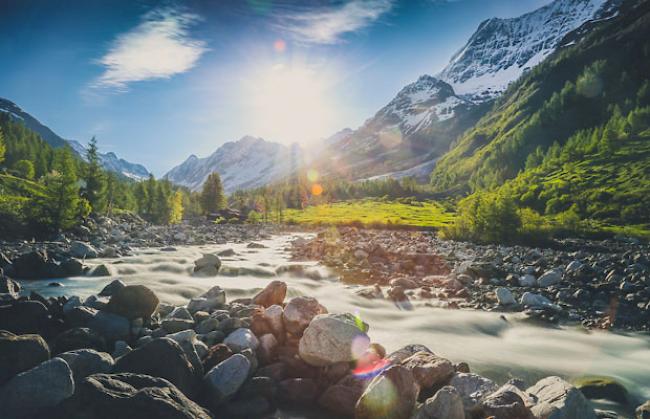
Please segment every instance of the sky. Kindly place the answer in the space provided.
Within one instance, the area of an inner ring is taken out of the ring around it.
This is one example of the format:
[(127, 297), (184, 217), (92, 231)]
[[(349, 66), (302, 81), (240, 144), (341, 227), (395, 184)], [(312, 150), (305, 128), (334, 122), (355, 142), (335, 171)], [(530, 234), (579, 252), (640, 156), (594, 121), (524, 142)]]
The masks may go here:
[(515, 17), (544, 5), (550, 0), (343, 0), (335, 1), (209, 0), (0, 0), (0, 96), (11, 100), (65, 138), (85, 143), (95, 135), (102, 152), (112, 151), (130, 161), (141, 163), (159, 177), (192, 154), (202, 157), (210, 154), (224, 143), (249, 135), (287, 144), (297, 142), (307, 148), (346, 127), (355, 128), (390, 101), (400, 89), (423, 74), (437, 74), (468, 39), (483, 19)]

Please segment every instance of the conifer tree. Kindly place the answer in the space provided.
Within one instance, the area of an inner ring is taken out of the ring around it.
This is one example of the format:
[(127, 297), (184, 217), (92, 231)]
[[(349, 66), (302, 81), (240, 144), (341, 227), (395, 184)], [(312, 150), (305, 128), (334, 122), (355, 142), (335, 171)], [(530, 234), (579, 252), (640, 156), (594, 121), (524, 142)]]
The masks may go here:
[(94, 136), (90, 142), (86, 153), (86, 157), (88, 164), (86, 168), (84, 179), (85, 182), (84, 195), (91, 205), (93, 213), (103, 213), (106, 207), (106, 194), (107, 184), (104, 172), (100, 164), (96, 139)]
[(209, 175), (203, 186), (201, 197), (201, 202), (204, 213), (208, 214), (216, 212), (227, 207), (227, 203), (220, 177), (220, 175), (216, 172)]
[(183, 194), (179, 189), (172, 195), (171, 200), (169, 222), (171, 224), (175, 224), (180, 223), (183, 217), (184, 210), (183, 203)]
[(79, 188), (77, 179), (74, 159), (69, 148), (65, 147), (56, 151), (54, 162), (54, 170), (46, 177), (45, 182), (46, 194), (40, 198), (38, 203), (41, 211), (41, 220), (46, 224), (51, 226), (52, 230), (56, 232), (67, 229), (73, 226), (77, 223), (77, 219), (79, 206)]
[(5, 156), (6, 148), (2, 131), (2, 129), (0, 129), (0, 165), (4, 160)]

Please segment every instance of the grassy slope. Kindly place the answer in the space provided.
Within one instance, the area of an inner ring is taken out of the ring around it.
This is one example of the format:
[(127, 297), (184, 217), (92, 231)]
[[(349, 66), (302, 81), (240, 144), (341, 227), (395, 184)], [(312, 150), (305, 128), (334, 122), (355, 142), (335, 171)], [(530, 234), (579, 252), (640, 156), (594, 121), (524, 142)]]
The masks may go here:
[(289, 222), (295, 222), (299, 224), (349, 224), (359, 222), (365, 224), (395, 225), (438, 228), (449, 224), (453, 219), (453, 215), (445, 210), (441, 205), (434, 202), (424, 202), (413, 205), (404, 203), (383, 201), (366, 199), (366, 200), (347, 201), (308, 207), (303, 210), (287, 210), (285, 214), (285, 220)]

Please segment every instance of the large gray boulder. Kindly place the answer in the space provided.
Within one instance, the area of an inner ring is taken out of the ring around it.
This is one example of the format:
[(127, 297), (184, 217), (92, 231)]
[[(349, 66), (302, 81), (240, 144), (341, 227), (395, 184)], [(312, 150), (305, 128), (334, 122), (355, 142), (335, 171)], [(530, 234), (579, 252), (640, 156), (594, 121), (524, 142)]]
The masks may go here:
[(239, 389), (248, 378), (251, 368), (251, 364), (248, 358), (241, 354), (236, 354), (231, 356), (214, 367), (204, 376), (204, 384), (211, 402), (215, 405), (221, 404), (231, 398)]
[(75, 241), (71, 243), (70, 254), (71, 256), (82, 259), (86, 259), (97, 258), (98, 254), (97, 250), (90, 244), (79, 241)]
[(454, 366), (450, 361), (429, 352), (421, 351), (416, 353), (402, 362), (402, 366), (410, 370), (413, 374), (416, 381), (421, 389), (427, 389), (448, 383), (454, 372)]
[(419, 391), (412, 374), (408, 369), (398, 365), (393, 365), (379, 375), (374, 377), (359, 399), (355, 407), (355, 419), (407, 419), (411, 417), (416, 403)]
[(223, 343), (227, 345), (233, 352), (237, 353), (247, 349), (257, 350), (259, 345), (259, 341), (250, 329), (244, 328), (239, 328), (234, 331), (228, 335), (225, 339)]
[(54, 407), (74, 393), (74, 383), (71, 369), (65, 361), (59, 358), (53, 358), (13, 377), (0, 389), (0, 406), (2, 406), (2, 417), (8, 419), (37, 416), (46, 409)]
[(285, 329), (289, 332), (296, 336), (300, 336), (309, 325), (312, 319), (317, 315), (327, 313), (327, 311), (315, 298), (309, 297), (295, 297), (288, 302), (283, 311), (283, 318)]
[(307, 363), (314, 366), (326, 366), (341, 362), (350, 362), (360, 358), (370, 344), (370, 340), (367, 334), (368, 326), (352, 314), (324, 314), (316, 316), (305, 330), (299, 344), (299, 355)]
[(90, 375), (100, 373), (110, 373), (114, 365), (114, 361), (111, 355), (91, 349), (79, 349), (56, 355), (60, 358), (66, 361), (73, 373), (75, 383), (79, 383), (84, 378)]
[(190, 313), (195, 313), (199, 311), (212, 311), (221, 307), (226, 303), (226, 296), (225, 291), (219, 286), (215, 286), (199, 297), (192, 298), (188, 304), (187, 309)]
[(100, 311), (94, 312), (87, 324), (88, 327), (96, 332), (109, 341), (120, 340), (128, 340), (130, 333), (130, 325), (129, 320), (122, 316), (101, 309)]
[(15, 375), (28, 370), (49, 359), (50, 357), (50, 350), (44, 339), (39, 335), (32, 334), (22, 335), (15, 335), (12, 333), (4, 331), (0, 331), (0, 385)]
[(150, 289), (142, 285), (131, 285), (121, 288), (113, 293), (107, 306), (108, 311), (126, 318), (131, 319), (141, 318), (146, 319), (150, 318), (157, 308), (159, 304), (159, 300), (155, 293)]
[(426, 400), (419, 410), (414, 419), (465, 419), (465, 413), (462, 399), (455, 387), (449, 386), (444, 386), (432, 397)]
[(217, 255), (213, 254), (204, 254), (201, 258), (195, 261), (194, 273), (201, 276), (216, 276), (221, 266), (221, 260)]
[(553, 376), (549, 376), (539, 381), (534, 385), (525, 391), (537, 398), (537, 402), (530, 410), (536, 418), (551, 419), (568, 419), (572, 418), (591, 419), (595, 419), (596, 415), (592, 406), (579, 389), (559, 377)]
[(213, 416), (206, 410), (188, 398), (171, 383), (164, 379), (144, 375), (123, 373), (125, 374), (97, 374), (89, 376), (80, 382), (74, 396), (64, 402), (63, 411), (66, 417), (78, 419), (140, 419), (145, 418), (168, 419), (209, 419)]

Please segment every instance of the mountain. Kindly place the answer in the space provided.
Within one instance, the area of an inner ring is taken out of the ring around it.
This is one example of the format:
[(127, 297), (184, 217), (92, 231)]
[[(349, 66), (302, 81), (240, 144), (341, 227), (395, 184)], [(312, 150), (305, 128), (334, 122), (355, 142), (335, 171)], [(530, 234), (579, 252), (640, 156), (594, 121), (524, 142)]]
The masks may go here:
[(622, 223), (650, 223), (650, 213), (646, 210), (650, 202), (650, 93), (650, 1), (626, 1), (620, 7), (618, 16), (598, 23), (583, 37), (555, 52), (536, 68), (514, 83), (481, 120), (455, 143), (453, 148), (438, 162), (431, 179), (434, 188), (441, 192), (460, 193), (497, 189), (514, 196), (521, 205), (533, 208), (543, 214), (558, 214), (568, 210), (576, 211), (580, 217)]
[[(45, 142), (56, 148), (68, 145), (82, 158), (85, 158), (86, 149), (83, 145), (76, 141), (63, 139), (49, 128), (41, 123), (31, 115), (23, 110), (17, 105), (9, 100), (0, 97), (0, 111), (10, 116), (11, 119), (22, 122), (28, 128), (40, 135)], [(149, 172), (143, 165), (132, 163), (120, 158), (113, 153), (99, 153), (101, 164), (106, 170), (120, 174), (130, 178), (138, 180), (143, 179), (149, 176)]]
[(437, 76), (451, 85), (457, 95), (475, 102), (481, 102), (495, 98), (505, 91), (509, 84), (541, 62), (554, 51), (563, 44), (565, 36), (589, 22), (610, 18), (615, 16), (622, 0), (556, 0), (546, 5), (519, 17), (507, 19), (494, 18), (483, 21), (468, 41), (452, 58), (449, 63)]
[[(103, 168), (109, 171), (120, 174), (128, 178), (136, 180), (142, 180), (147, 178), (150, 173), (143, 165), (130, 162), (118, 157), (115, 153), (111, 152), (106, 153), (98, 153), (99, 160)], [(86, 152), (87, 151), (86, 147), (77, 141), (73, 140), (68, 140), (68, 143), (77, 154), (85, 160)]]
[(425, 164), (429, 164), (446, 151), (453, 140), (479, 118), (482, 112), (482, 108), (457, 96), (450, 85), (432, 76), (423, 75), (416, 81), (406, 86), (385, 106), (359, 128), (353, 131), (346, 129), (325, 140), (321, 155), (314, 164), (325, 174), (355, 179), (386, 175), (395, 172), (401, 172)]
[(289, 147), (250, 136), (246, 136), (237, 141), (225, 143), (209, 156), (204, 158), (199, 158), (194, 155), (189, 156), (184, 162), (170, 170), (164, 177), (176, 184), (185, 186), (195, 191), (200, 190), (207, 177), (214, 172), (218, 172), (221, 177), (225, 192), (230, 193), (240, 189), (248, 189), (263, 186), (286, 177), (295, 171), (302, 163), (302, 152), (298, 146)]

